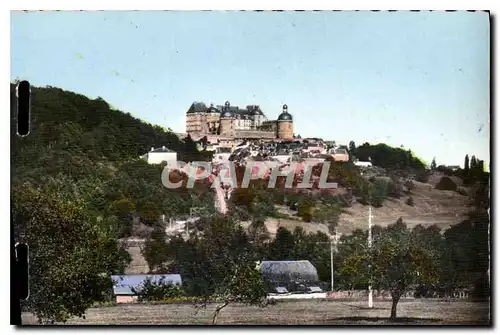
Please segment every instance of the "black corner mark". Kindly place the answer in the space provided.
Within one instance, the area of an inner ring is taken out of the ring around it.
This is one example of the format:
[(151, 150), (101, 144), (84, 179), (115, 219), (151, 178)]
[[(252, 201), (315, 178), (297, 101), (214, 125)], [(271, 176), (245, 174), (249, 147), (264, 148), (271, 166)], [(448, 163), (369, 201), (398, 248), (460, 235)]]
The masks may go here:
[(10, 275), (11, 273), (10, 282), (11, 287), (10, 298), (11, 302), (10, 317), (10, 325), (22, 325), (21, 309), (20, 304), (21, 306), (21, 301), (19, 295), (17, 284), (18, 278), (19, 278), (18, 274), (18, 270), (16, 257), (13, 234), (11, 234), (11, 268)]
[(29, 295), (29, 249), (27, 244), (22, 243), (18, 243), (15, 247), (15, 251), (17, 272), (17, 288), (18, 294), (19, 299), (26, 300)]
[(27, 136), (30, 131), (30, 115), (31, 95), (30, 85), (28, 81), (22, 81), (18, 84), (17, 89), (17, 132), (19, 136)]

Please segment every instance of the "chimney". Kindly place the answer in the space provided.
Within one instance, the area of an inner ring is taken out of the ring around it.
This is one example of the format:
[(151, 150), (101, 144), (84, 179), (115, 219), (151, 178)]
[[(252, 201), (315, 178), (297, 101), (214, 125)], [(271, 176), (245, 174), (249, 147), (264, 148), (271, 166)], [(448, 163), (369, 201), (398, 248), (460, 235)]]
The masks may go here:
[(151, 147), (151, 151), (154, 151), (154, 147)]

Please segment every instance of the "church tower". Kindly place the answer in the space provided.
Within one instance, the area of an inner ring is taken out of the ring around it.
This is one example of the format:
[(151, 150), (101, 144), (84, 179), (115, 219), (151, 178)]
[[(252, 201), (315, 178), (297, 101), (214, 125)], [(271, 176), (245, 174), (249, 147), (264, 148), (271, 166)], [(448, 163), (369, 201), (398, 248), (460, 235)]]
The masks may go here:
[(279, 116), (277, 121), (278, 123), (278, 138), (280, 139), (289, 140), (293, 140), (293, 120), (292, 115), (288, 113), (288, 108), (286, 104), (284, 104), (282, 113)]

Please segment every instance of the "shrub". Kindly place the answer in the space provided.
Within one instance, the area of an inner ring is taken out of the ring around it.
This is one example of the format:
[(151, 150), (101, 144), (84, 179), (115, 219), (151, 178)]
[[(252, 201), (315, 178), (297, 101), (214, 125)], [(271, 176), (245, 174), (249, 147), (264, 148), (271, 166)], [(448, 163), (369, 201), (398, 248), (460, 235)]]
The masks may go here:
[(297, 207), (298, 213), (296, 214), (304, 220), (304, 221), (309, 222), (312, 220), (312, 213), (315, 206), (315, 204), (312, 199), (308, 198), (306, 198), (299, 201)]
[(415, 178), (418, 182), (425, 183), (427, 183), (429, 180), (431, 174), (430, 170), (421, 170), (417, 172)]
[(444, 173), (445, 176), (453, 176), (453, 174), (454, 174), (452, 169), (447, 167), (443, 165), (441, 165), (436, 168), (437, 171)]
[(185, 295), (182, 287), (173, 285), (168, 283), (165, 283), (163, 278), (156, 282), (154, 282), (148, 277), (143, 283), (139, 289), (132, 289), (133, 293), (138, 296), (138, 301), (163, 301), (169, 299), (175, 298), (179, 298)]
[(374, 207), (382, 207), (383, 203), (386, 199), (388, 194), (388, 187), (389, 183), (387, 180), (381, 179), (377, 179), (373, 185), (372, 190), (373, 190), (371, 196), (371, 202)]
[(457, 191), (457, 186), (455, 182), (448, 176), (443, 176), (440, 180), (438, 184), (436, 185), (436, 189), (443, 190)]
[(398, 199), (402, 197), (404, 191), (402, 185), (394, 178), (387, 182), (387, 195), (390, 197), (394, 198), (398, 198)]
[(406, 204), (410, 206), (414, 206), (414, 201), (412, 197), (411, 196), (406, 200)]

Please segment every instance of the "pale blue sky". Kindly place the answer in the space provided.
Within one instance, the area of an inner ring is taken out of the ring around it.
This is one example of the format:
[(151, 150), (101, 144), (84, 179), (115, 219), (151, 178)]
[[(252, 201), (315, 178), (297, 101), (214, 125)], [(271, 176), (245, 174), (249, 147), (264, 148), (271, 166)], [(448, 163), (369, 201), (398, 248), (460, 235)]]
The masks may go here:
[(435, 156), (438, 164), (462, 165), (465, 154), (475, 155), (489, 163), (489, 19), (487, 13), (461, 12), (145, 12), (12, 12), (11, 17), (11, 79), (26, 79), (36, 86), (52, 85), (93, 97), (100, 96), (117, 108), (149, 122), (185, 132), (185, 112), (193, 101), (220, 104), (227, 100), (236, 105), (259, 104), (268, 118), (276, 118), (285, 102), (294, 117), (295, 134), (323, 138), (347, 144), (352, 139), (358, 144), (383, 142), (395, 146), (403, 145), (428, 162)]

